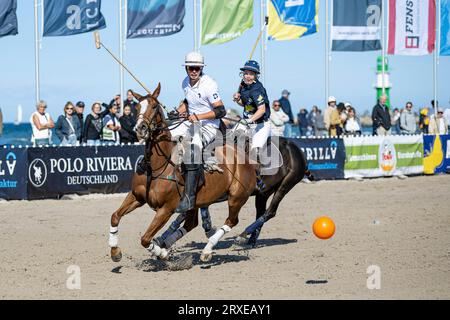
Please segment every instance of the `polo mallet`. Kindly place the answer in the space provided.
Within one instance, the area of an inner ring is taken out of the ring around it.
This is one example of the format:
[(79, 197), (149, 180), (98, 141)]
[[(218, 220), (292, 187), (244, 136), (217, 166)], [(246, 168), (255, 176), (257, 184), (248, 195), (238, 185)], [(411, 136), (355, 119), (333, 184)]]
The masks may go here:
[[(135, 75), (118, 59), (116, 57), (101, 41), (100, 39), (100, 35), (98, 31), (95, 31), (94, 34), (96, 48), (99, 49), (102, 47), (114, 58), (114, 60), (118, 62), (132, 77), (136, 82), (140, 84), (143, 89), (149, 94), (152, 95), (152, 93)], [(161, 107), (168, 113), (169, 113), (166, 106), (160, 103)]]
[(253, 56), (254, 52), (259, 41), (265, 28), (268, 24), (269, 18), (267, 15), (265, 18), (265, 22), (261, 29), (256, 41), (254, 45), (248, 60), (251, 60)]
[[(265, 22), (261, 29), (255, 42), (251, 52), (248, 60), (251, 60), (255, 51), (256, 47), (259, 42), (264, 31), (264, 30), (268, 24), (269, 18), (267, 15), (265, 18)], [(242, 85), (240, 84), (237, 92), (240, 92)]]

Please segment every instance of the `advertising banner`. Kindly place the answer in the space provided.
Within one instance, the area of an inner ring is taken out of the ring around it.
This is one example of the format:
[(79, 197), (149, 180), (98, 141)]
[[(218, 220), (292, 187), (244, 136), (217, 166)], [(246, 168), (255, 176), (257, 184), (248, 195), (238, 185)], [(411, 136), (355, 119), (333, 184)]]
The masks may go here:
[(450, 173), (450, 135), (424, 135), (424, 174), (445, 173)]
[(131, 179), (137, 165), (142, 158), (144, 146), (123, 146), (113, 147), (103, 146), (101, 147), (84, 147), (74, 148), (66, 147), (44, 148), (28, 148), (28, 167), (26, 171), (26, 176), (28, 180), (28, 198), (33, 199), (59, 197), (64, 194), (108, 193), (127, 192), (131, 186)]
[(345, 178), (362, 177), (374, 177), (418, 174), (423, 173), (423, 135), (399, 135), (397, 136), (371, 136), (345, 137), (344, 142), (346, 151), (345, 172)]
[(307, 160), (308, 168), (312, 173), (315, 179), (319, 180), (328, 179), (326, 180), (343, 179), (344, 177), (345, 149), (343, 139), (337, 139), (328, 138), (324, 139), (305, 139), (291, 139), (303, 152)]
[(0, 148), (0, 198), (10, 200), (19, 200), (27, 198), (27, 185), (26, 177), (24, 174), (27, 168), (27, 149), (23, 148)]

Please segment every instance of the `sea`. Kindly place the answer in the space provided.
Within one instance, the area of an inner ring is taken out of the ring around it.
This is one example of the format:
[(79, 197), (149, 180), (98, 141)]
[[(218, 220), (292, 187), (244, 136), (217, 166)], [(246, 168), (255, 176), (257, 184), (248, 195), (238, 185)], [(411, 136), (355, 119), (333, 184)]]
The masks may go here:
[[(23, 146), (32, 145), (31, 140), (32, 129), (30, 123), (22, 123), (17, 125), (13, 123), (4, 123), (3, 133), (0, 137), (0, 146), (9, 145)], [(52, 143), (58, 146), (60, 142), (53, 129), (52, 136)], [(372, 127), (363, 127), (363, 134), (369, 135), (372, 134)], [(299, 135), (298, 127), (294, 126), (293, 129), (293, 136), (296, 137)]]

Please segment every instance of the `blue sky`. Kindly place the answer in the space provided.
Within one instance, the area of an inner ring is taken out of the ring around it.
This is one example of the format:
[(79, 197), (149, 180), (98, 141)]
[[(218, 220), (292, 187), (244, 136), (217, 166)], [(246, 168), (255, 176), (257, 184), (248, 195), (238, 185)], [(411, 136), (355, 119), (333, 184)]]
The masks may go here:
[[(76, 36), (44, 38), (41, 54), (41, 98), (48, 102), (49, 111), (54, 118), (61, 114), (65, 102), (83, 100), (89, 106), (96, 100), (108, 102), (119, 90), (119, 66), (105, 51), (95, 49), (92, 32)], [(282, 89), (291, 90), (291, 102), (296, 113), (303, 106), (309, 110), (314, 103), (323, 109), (325, 102), (325, 1), (320, 1), (319, 33), (293, 41), (279, 42), (268, 42), (266, 85), (270, 100), (279, 98)], [(162, 87), (160, 99), (166, 106), (175, 106), (184, 98), (180, 83), (186, 74), (181, 66), (185, 54), (193, 49), (193, 1), (186, 0), (185, 28), (177, 34), (169, 37), (128, 40), (124, 54), (125, 64), (152, 90), (160, 80)], [(20, 0), (18, 4), (19, 35), (0, 38), (0, 104), (6, 123), (14, 120), (16, 107), (19, 103), (23, 106), (25, 123), (34, 109), (35, 102), (34, 77), (34, 0)], [(375, 82), (376, 56), (382, 52), (332, 53), (330, 91), (340, 101), (350, 101), (359, 112), (371, 109), (375, 101)], [(259, 1), (255, 1), (254, 26), (238, 39), (221, 45), (209, 45), (201, 48), (207, 63), (205, 71), (217, 80), (226, 107), (240, 108), (230, 99), (239, 82), (239, 68), (246, 60), (259, 32)], [(394, 107), (402, 107), (410, 99), (415, 105), (415, 109), (427, 105), (433, 97), (433, 55), (419, 57), (390, 56), (392, 90), (391, 99)], [(118, 55), (118, 0), (102, 0), (102, 10), (108, 28), (101, 30), (102, 42)], [(450, 96), (448, 77), (450, 69), (450, 57), (440, 57), (438, 98), (442, 106), (448, 107)], [(143, 94), (142, 89), (126, 73), (125, 78), (125, 89), (131, 88)], [(259, 47), (253, 57), (259, 60)]]

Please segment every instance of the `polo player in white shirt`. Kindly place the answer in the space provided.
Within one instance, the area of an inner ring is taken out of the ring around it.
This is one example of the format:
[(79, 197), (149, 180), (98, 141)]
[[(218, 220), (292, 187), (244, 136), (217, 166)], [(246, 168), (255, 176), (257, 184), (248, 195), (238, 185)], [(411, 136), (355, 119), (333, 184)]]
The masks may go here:
[(183, 122), (180, 126), (172, 126), (171, 133), (172, 137), (182, 136), (184, 137), (188, 136), (192, 137), (190, 152), (185, 153), (191, 157), (184, 157), (185, 184), (185, 189), (184, 194), (175, 212), (182, 213), (189, 211), (195, 207), (196, 193), (198, 185), (199, 179), (203, 173), (202, 154), (203, 148), (213, 142), (219, 129), (220, 119), (226, 115), (224, 105), (220, 97), (217, 84), (212, 78), (202, 73), (205, 66), (203, 56), (198, 52), (191, 52), (186, 55), (184, 66), (188, 76), (183, 80), (182, 85), (185, 96), (185, 98), (176, 111), (170, 113), (168, 118), (173, 117), (186, 116), (188, 121)]

